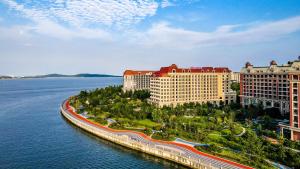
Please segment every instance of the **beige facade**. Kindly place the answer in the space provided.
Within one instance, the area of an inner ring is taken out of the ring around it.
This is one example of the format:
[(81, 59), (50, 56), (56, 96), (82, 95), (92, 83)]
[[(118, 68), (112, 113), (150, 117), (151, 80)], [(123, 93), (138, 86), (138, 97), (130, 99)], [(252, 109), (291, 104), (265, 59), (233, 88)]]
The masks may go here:
[(233, 82), (239, 83), (240, 81), (240, 73), (238, 72), (231, 72), (230, 75), (230, 80)]
[(181, 69), (174, 64), (168, 67), (162, 67), (160, 71), (154, 72), (152, 78), (151, 76), (150, 84), (151, 102), (159, 106), (159, 107), (166, 106), (176, 106), (177, 104), (181, 104), (193, 102), (198, 103), (205, 103), (210, 102), (214, 104), (218, 104), (222, 101), (226, 104), (236, 101), (236, 93), (230, 89), (230, 73), (231, 71), (227, 68), (214, 68), (210, 67), (196, 68)]
[(153, 71), (141, 71), (127, 70), (124, 72), (123, 79), (123, 90), (125, 91), (146, 90), (150, 90), (150, 78), (152, 75)]

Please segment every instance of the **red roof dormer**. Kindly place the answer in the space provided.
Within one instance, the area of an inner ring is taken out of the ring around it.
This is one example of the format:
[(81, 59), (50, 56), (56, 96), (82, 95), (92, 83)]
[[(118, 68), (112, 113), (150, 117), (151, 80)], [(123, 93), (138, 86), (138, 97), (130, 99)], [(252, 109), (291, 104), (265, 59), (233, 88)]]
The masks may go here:
[(232, 71), (226, 67), (215, 67), (217, 68), (209, 67), (191, 67), (186, 69), (180, 68), (178, 68), (176, 64), (172, 64), (171, 66), (167, 67), (160, 67), (162, 68), (158, 71), (153, 73), (153, 76), (156, 77), (161, 77), (165, 76), (169, 73), (228, 73)]

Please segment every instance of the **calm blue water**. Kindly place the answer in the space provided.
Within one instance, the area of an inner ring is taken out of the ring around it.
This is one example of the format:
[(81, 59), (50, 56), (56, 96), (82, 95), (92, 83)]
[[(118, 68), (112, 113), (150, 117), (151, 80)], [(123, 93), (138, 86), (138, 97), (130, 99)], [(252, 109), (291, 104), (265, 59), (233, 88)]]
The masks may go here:
[(59, 107), (62, 101), (69, 96), (77, 94), (81, 90), (91, 89), (103, 87), (110, 85), (121, 84), (122, 78), (50, 78), (46, 79), (8, 80), (0, 80), (0, 168), (65, 168), (126, 168), (130, 169), (135, 168), (182, 168), (182, 167), (170, 162), (141, 153), (119, 146), (98, 138), (79, 129), (68, 122), (63, 118), (59, 112)]

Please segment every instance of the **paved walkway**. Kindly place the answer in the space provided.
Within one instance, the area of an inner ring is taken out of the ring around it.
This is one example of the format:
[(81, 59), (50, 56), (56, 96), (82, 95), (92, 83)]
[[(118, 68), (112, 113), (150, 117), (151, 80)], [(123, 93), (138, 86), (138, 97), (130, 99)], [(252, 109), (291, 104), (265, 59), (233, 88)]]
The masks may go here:
[(180, 138), (176, 138), (174, 142), (184, 144), (192, 147), (197, 146), (210, 146), (207, 144), (203, 144), (195, 142), (191, 142)]

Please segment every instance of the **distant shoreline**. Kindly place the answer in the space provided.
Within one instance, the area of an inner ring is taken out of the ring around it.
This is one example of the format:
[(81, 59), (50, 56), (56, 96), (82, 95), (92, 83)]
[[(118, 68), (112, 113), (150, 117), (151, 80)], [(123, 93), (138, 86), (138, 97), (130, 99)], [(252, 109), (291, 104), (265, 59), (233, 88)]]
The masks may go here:
[(99, 74), (79, 74), (71, 75), (55, 74), (46, 74), (48, 75), (43, 75), (29, 76), (25, 76), (15, 77), (9, 76), (3, 75), (5, 76), (0, 76), (0, 80), (6, 80), (23, 79), (30, 79), (47, 78), (71, 78), (78, 77), (87, 78), (91, 78), (108, 77), (123, 77), (121, 76), (115, 75)]

